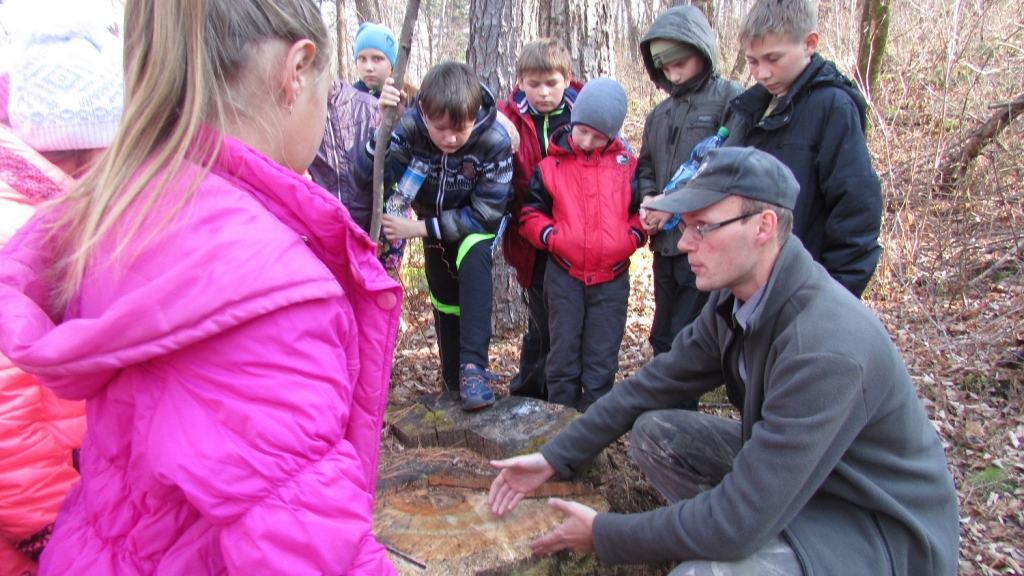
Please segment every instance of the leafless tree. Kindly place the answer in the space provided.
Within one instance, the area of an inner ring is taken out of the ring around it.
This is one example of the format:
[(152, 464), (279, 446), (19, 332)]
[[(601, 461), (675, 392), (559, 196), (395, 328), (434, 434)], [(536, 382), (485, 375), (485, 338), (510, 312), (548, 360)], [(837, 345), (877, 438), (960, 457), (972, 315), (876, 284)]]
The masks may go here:
[(878, 80), (882, 62), (885, 54), (889, 33), (891, 0), (862, 0), (862, 9), (860, 21), (860, 33), (857, 71), (862, 84), (869, 95), (873, 97)]

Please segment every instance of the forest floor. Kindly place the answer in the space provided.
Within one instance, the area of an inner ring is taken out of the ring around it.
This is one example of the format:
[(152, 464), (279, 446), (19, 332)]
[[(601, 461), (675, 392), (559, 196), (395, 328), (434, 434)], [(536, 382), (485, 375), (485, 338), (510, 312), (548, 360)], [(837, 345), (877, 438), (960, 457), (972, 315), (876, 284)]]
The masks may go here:
[[(985, 296), (977, 299), (922, 299), (912, 289), (884, 295), (877, 286), (868, 292), (865, 302), (880, 316), (904, 356), (925, 406), (942, 439), (961, 501), (961, 574), (1024, 574), (1024, 524), (1022, 479), (1024, 475), (1024, 419), (1020, 344), (1024, 344), (1019, 319), (1024, 309), (1024, 289), (1017, 274), (996, 279)], [(401, 330), (396, 348), (389, 405), (406, 405), (421, 395), (439, 390), (441, 385), (429, 302), (419, 263), (418, 247), (412, 246), (403, 275), (406, 292)], [(625, 336), (619, 353), (620, 378), (633, 374), (652, 357), (647, 341), (653, 309), (649, 251), (637, 252), (631, 268), (631, 303)], [(614, 510), (626, 512), (646, 511), (665, 503), (625, 454), (628, 436), (608, 450), (620, 474), (604, 491)], [(492, 371), (501, 377), (495, 391), (506, 394), (509, 379), (517, 372), (520, 334), (496, 335), (491, 344)], [(737, 416), (721, 394), (703, 398), (703, 411)], [(636, 567), (636, 574), (665, 574), (668, 567)], [(385, 436), (384, 450), (401, 449), (392, 438)], [(1014, 346), (988, 346), (992, 342), (1009, 342)]]

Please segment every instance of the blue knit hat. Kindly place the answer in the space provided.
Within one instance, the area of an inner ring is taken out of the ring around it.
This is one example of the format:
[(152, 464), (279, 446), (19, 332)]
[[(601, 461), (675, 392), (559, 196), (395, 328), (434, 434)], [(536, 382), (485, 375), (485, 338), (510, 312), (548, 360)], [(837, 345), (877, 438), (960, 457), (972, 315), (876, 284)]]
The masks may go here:
[(358, 29), (355, 38), (354, 53), (356, 57), (363, 50), (368, 48), (380, 50), (388, 59), (393, 67), (397, 58), (398, 44), (397, 40), (391, 31), (383, 25), (369, 22), (364, 22)]

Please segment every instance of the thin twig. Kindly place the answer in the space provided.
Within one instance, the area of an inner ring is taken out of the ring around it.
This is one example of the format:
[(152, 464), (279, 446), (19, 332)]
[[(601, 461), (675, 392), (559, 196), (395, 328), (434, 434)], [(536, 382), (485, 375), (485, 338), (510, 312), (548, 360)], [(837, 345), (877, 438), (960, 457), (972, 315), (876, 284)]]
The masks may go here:
[(415, 565), (421, 569), (425, 570), (427, 568), (427, 564), (406, 553), (390, 545), (384, 544), (384, 547), (389, 551), (407, 561)]

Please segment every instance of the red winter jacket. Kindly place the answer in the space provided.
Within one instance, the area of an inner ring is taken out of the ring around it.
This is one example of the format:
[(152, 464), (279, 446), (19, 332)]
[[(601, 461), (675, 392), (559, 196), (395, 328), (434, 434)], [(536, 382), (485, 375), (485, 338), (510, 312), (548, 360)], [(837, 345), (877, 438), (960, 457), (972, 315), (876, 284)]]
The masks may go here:
[[(58, 398), (35, 377), (20, 369), (0, 353), (0, 576), (31, 576), (37, 573), (37, 565), (17, 543), (24, 543), (53, 523), (66, 494), (80, 479), (72, 464), (72, 449), (80, 447), (86, 426), (85, 403)], [(7, 126), (0, 126), (0, 249), (31, 218), (40, 204), (59, 195), (74, 185), (74, 180), (17, 137)], [(6, 115), (6, 104), (0, 101), (0, 111)], [(0, 322), (0, 330), (7, 328), (7, 323)], [(32, 552), (39, 550), (34, 546), (28, 546)]]
[[(516, 270), (518, 283), (526, 289), (530, 286), (533, 272), (536, 250), (519, 232), (519, 224), (522, 208), (529, 189), (530, 180), (536, 167), (544, 157), (536, 126), (530, 114), (526, 95), (517, 85), (512, 91), (507, 101), (498, 103), (498, 108), (515, 126), (521, 137), (520, 147), (513, 157), (513, 189), (515, 193), (508, 206), (508, 211), (512, 216), (509, 220), (507, 230), (503, 237), (503, 252), (505, 260)], [(576, 97), (584, 85), (574, 79), (564, 93), (563, 100), (570, 113)]]
[(639, 220), (638, 207), (631, 189), (631, 182), (637, 161), (618, 137), (604, 148), (587, 153), (576, 147), (569, 136), (572, 127), (566, 125), (553, 135), (549, 148), (549, 156), (540, 162), (532, 178), (520, 221), (520, 234), (539, 250), (549, 250), (552, 260), (564, 268), (571, 276), (590, 286), (608, 281), (627, 271), (631, 254), (645, 243), (647, 237)]

